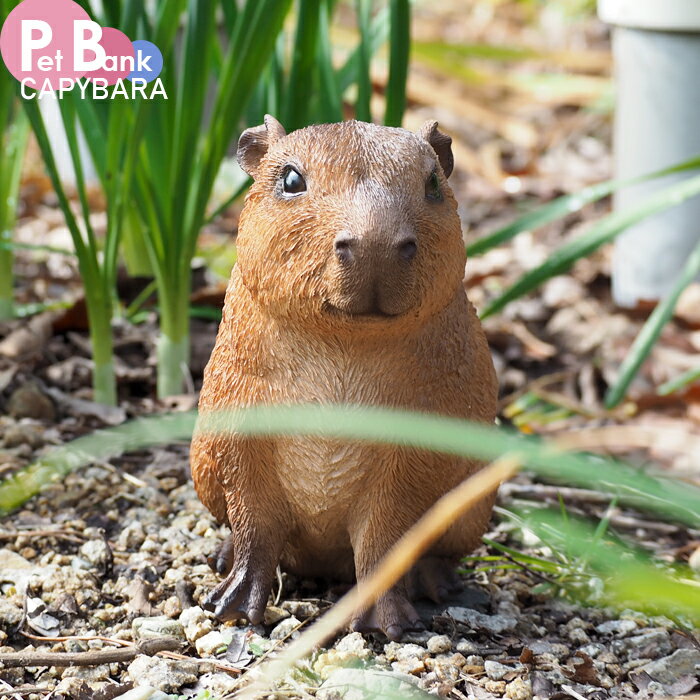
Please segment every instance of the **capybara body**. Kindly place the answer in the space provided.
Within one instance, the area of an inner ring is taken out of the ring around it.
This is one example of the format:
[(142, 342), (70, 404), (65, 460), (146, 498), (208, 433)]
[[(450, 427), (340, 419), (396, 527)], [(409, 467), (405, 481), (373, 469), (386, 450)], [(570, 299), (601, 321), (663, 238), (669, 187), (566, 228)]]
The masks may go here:
[[(462, 285), (465, 252), (455, 200), (445, 180), (452, 168), (450, 140), (429, 121), (419, 133), (357, 122), (315, 126), (287, 134), (276, 120), (266, 116), (265, 125), (246, 131), (239, 142), (239, 162), (255, 178), (239, 223), (238, 260), (230, 280), (216, 344), (206, 371), (200, 402), (200, 413), (256, 405), (312, 403), (391, 407), (492, 422), (496, 411), (496, 379), (486, 340)], [(277, 564), (300, 575), (347, 579), (366, 577), (400, 537), (436, 500), (482, 466), (476, 461), (402, 447), (338, 441), (317, 437), (251, 437), (233, 433), (213, 434), (199, 430), (193, 440), (191, 461), (194, 484), (201, 499), (219, 521), (231, 525), (231, 536), (214, 559), (215, 568), (227, 578), (208, 596), (208, 604), (224, 619), (246, 616), (255, 623), (262, 618)], [(418, 594), (438, 599), (449, 589), (454, 562), (477, 544), (489, 518), (493, 499), (486, 499), (459, 520), (399, 584), (381, 598), (371, 611), (359, 611), (353, 625), (359, 629), (379, 629), (394, 638), (420, 621), (409, 600)]]

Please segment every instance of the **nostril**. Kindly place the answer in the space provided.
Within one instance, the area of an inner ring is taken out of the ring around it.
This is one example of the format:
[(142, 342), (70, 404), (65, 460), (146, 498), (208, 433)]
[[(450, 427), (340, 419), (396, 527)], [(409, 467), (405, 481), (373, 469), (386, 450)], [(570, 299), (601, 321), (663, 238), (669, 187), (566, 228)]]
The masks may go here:
[(409, 237), (399, 243), (398, 248), (399, 255), (404, 261), (409, 262), (413, 260), (417, 253), (417, 240), (413, 237)]
[(347, 232), (342, 232), (337, 235), (334, 241), (334, 249), (336, 256), (341, 263), (348, 264), (354, 259), (353, 248), (356, 240), (352, 235)]

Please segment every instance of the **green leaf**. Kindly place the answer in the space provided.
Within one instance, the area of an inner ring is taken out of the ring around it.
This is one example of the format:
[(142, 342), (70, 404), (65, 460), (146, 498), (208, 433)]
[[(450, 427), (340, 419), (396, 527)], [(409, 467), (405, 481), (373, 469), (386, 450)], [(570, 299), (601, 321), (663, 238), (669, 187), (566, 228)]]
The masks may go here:
[(693, 382), (700, 380), (700, 367), (695, 368), (691, 368), (674, 379), (667, 382), (661, 385), (658, 390), (658, 394), (664, 396), (674, 393), (683, 389)]
[(410, 29), (411, 10), (409, 0), (390, 0), (390, 49), (389, 74), (386, 92), (386, 102), (385, 125), (397, 127), (401, 126), (406, 105), (406, 90), (411, 42)]
[(298, 0), (297, 25), (293, 45), (289, 80), (287, 90), (283, 123), (288, 130), (295, 130), (304, 126), (308, 123), (309, 106), (314, 90), (314, 78), (317, 61), (319, 40), (321, 12), (321, 7), (325, 5), (325, 0)]
[(694, 170), (700, 168), (700, 157), (696, 156), (682, 163), (631, 179), (615, 179), (587, 187), (576, 193), (560, 197), (524, 215), (502, 228), (477, 240), (467, 247), (467, 253), (472, 256), (481, 255), (495, 247), (511, 239), (522, 232), (535, 229), (572, 213), (580, 211), (584, 206), (599, 200), (621, 188), (663, 177), (672, 174)]
[(371, 36), (371, 26), (372, 0), (355, 0), (355, 4), (360, 37), (356, 65), (357, 97), (356, 101), (355, 114), (356, 119), (368, 122), (372, 121), (370, 105), (372, 93), (371, 68), (372, 47)]
[(481, 318), (486, 318), (501, 310), (510, 302), (532, 291), (548, 279), (564, 273), (578, 260), (590, 254), (622, 232), (634, 224), (654, 214), (675, 206), (700, 193), (700, 176), (696, 176), (670, 186), (652, 195), (642, 204), (626, 210), (612, 213), (597, 222), (585, 233), (554, 251), (545, 262), (521, 277), (516, 283), (487, 305), (481, 314)]
[(671, 318), (679, 298), (686, 287), (694, 281), (700, 274), (700, 243), (690, 255), (676, 282), (667, 296), (659, 302), (647, 320), (621, 365), (618, 378), (614, 385), (608, 390), (605, 401), (606, 407), (611, 408), (617, 405), (623, 398), (631, 382), (636, 375), (640, 367), (649, 354), (665, 326)]

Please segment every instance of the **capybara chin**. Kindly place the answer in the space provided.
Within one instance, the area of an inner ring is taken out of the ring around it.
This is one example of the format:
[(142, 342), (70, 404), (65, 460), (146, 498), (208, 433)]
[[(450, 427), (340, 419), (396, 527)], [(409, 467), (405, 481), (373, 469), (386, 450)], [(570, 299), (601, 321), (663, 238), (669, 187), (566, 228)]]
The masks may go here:
[[(462, 286), (466, 254), (455, 199), (447, 183), (453, 164), (450, 139), (431, 120), (417, 133), (354, 121), (309, 127), (287, 134), (279, 122), (267, 115), (264, 125), (246, 130), (239, 140), (238, 161), (254, 179), (240, 220), (237, 263), (232, 272), (216, 344), (207, 367), (200, 402), (200, 413), (256, 405), (301, 403), (366, 405), (407, 409), (492, 423), (495, 417), (497, 385), (489, 350), (480, 324)], [(199, 430), (193, 439), (191, 460), (194, 483), (200, 498), (218, 520), (231, 526), (231, 535), (210, 562), (224, 578), (205, 601), (222, 620), (246, 616), (253, 624), (261, 621), (277, 565), (300, 575), (363, 580), (391, 547), (442, 495), (481, 467), (477, 461), (398, 446), (350, 443), (314, 437), (250, 437), (235, 433), (211, 434)], [(383, 595), (371, 610), (358, 610), (352, 628), (383, 631), (392, 639), (421, 623), (410, 599), (423, 595), (438, 601), (454, 586), (454, 562), (476, 546), (487, 524), (494, 499), (486, 499), (457, 521), (402, 581)]]

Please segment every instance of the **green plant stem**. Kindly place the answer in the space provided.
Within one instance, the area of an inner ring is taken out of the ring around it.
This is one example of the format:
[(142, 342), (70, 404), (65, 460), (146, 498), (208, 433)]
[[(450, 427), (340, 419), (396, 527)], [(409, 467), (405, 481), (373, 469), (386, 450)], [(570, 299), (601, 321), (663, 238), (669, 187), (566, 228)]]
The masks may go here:
[(355, 4), (358, 24), (361, 38), (358, 48), (358, 59), (356, 64), (357, 96), (355, 114), (357, 120), (370, 122), (372, 120), (371, 113), (371, 107), (372, 87), (370, 67), (372, 51), (371, 46), (371, 26), (372, 0), (356, 0)]
[(688, 370), (677, 377), (665, 383), (660, 386), (657, 393), (663, 396), (668, 395), (686, 388), (692, 383), (700, 379), (700, 367), (696, 367)]
[(113, 335), (111, 326), (112, 312), (112, 306), (109, 294), (92, 291), (90, 301), (87, 305), (90, 338), (92, 347), (93, 371), (93, 398), (95, 402), (111, 406), (117, 406), (117, 394), (116, 379), (113, 362)]
[(390, 33), (390, 53), (389, 74), (386, 92), (386, 103), (385, 124), (389, 126), (401, 127), (406, 104), (406, 89), (411, 45), (410, 36), (410, 25), (411, 13), (409, 0), (391, 0), (390, 7), (391, 22)]
[[(12, 251), (8, 248), (4, 249), (0, 248), (0, 321), (10, 319), (14, 317), (14, 288), (13, 265), (14, 257)], [(10, 241), (10, 236), (9, 231), (5, 230), (0, 230), (0, 240), (5, 241)]]
[(576, 261), (589, 255), (604, 244), (613, 240), (618, 234), (647, 217), (678, 205), (690, 198), (700, 194), (700, 176), (695, 176), (669, 186), (655, 193), (641, 204), (621, 211), (615, 211), (594, 223), (585, 233), (566, 243), (551, 253), (545, 262), (521, 276), (513, 285), (486, 306), (479, 316), (484, 319), (500, 311), (510, 302), (530, 292), (550, 278), (567, 272)]
[(14, 296), (14, 277), (13, 272), (14, 252), (8, 244), (12, 244), (12, 234), (16, 221), (21, 172), (28, 137), (29, 123), (24, 113), (19, 107), (12, 91), (7, 95), (4, 87), (0, 94), (0, 100), (7, 101), (2, 112), (2, 121), (8, 120), (2, 127), (5, 131), (0, 137), (0, 146), (3, 151), (0, 155), (0, 243), (4, 245), (0, 246), (0, 320), (12, 319), (15, 315)]
[(656, 306), (638, 335), (621, 366), (618, 380), (608, 391), (605, 401), (606, 408), (613, 408), (621, 401), (643, 362), (646, 359), (665, 326), (671, 318), (679, 298), (684, 290), (700, 273), (700, 245), (698, 245), (688, 258), (686, 263), (670, 293)]
[[(161, 333), (158, 340), (157, 351), (158, 366), (157, 379), (157, 395), (161, 399), (182, 393), (189, 364), (190, 356), (189, 309), (189, 285), (187, 285), (187, 294), (179, 293), (176, 297), (169, 299), (161, 297), (161, 318), (160, 323)], [(161, 286), (161, 294), (165, 289)]]
[(122, 255), (129, 275), (135, 277), (153, 277), (153, 269), (144, 238), (143, 227), (137, 213), (134, 209), (127, 209), (124, 213), (120, 242)]

